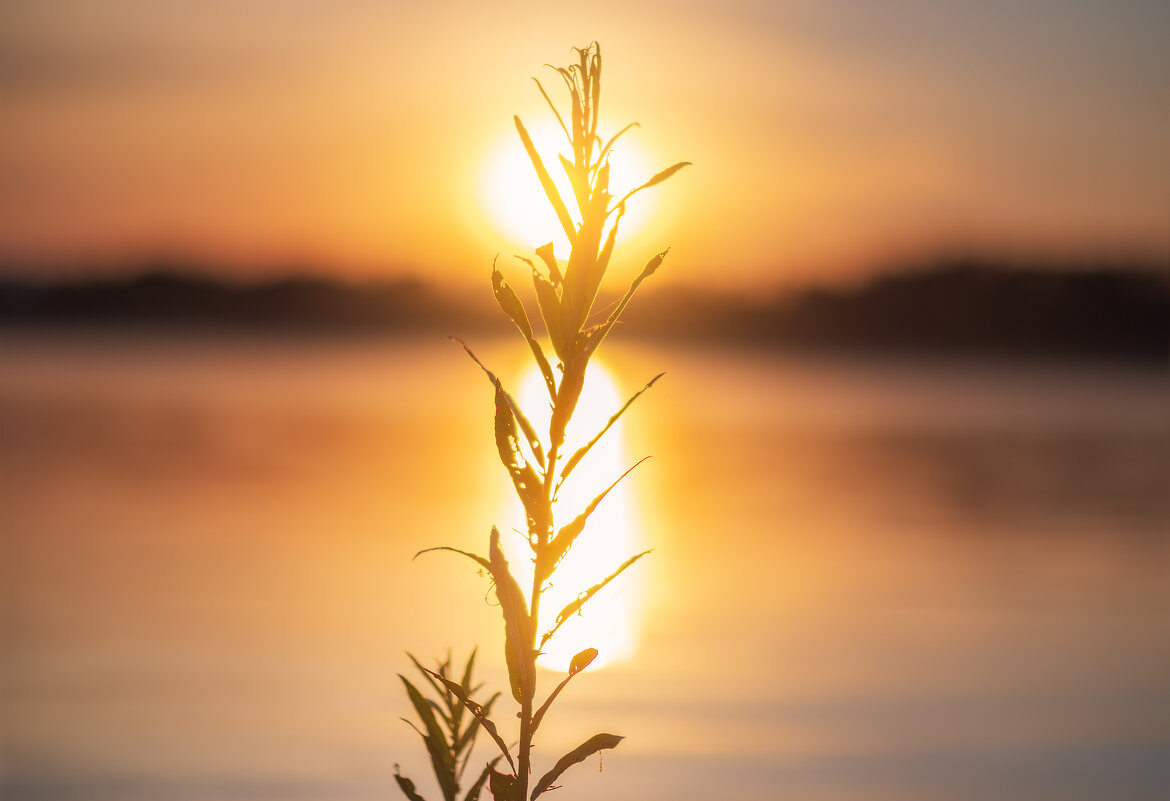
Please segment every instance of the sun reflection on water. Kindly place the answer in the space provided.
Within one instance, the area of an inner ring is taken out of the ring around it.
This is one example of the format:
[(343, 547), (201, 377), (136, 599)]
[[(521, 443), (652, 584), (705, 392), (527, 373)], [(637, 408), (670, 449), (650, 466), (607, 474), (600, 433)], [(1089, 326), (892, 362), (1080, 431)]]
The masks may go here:
[[(558, 612), (585, 590), (602, 581), (639, 549), (640, 538), (637, 534), (629, 486), (624, 481), (612, 490), (591, 516), (586, 527), (556, 571), (542, 598), (540, 633), (550, 630)], [(589, 670), (630, 657), (634, 651), (639, 590), (638, 567), (634, 566), (605, 587), (563, 625), (545, 647), (538, 664), (549, 669), (566, 670), (573, 655), (591, 646), (600, 652)], [(582, 460), (561, 489), (554, 508), (558, 527), (570, 521), (631, 465), (625, 450), (623, 422), (619, 420)], [(615, 381), (602, 364), (592, 362), (579, 405), (567, 432), (566, 455), (590, 440), (623, 403)], [(523, 513), (509, 486), (504, 519), (511, 532), (508, 548), (512, 569), (526, 592), (531, 586), (532, 566), (526, 541), (518, 532), (523, 529)], [(533, 367), (522, 379), (518, 400), (539, 432), (548, 430), (549, 408), (547, 392), (539, 371)]]

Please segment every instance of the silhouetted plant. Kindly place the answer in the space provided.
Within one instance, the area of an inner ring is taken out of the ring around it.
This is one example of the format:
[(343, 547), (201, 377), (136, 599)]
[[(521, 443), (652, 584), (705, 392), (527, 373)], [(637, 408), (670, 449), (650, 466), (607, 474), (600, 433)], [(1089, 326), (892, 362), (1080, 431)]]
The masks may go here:
[[(640, 191), (661, 183), (689, 164), (681, 161), (617, 198), (610, 192), (609, 155), (614, 144), (635, 122), (603, 141), (598, 131), (602, 60), (598, 44), (575, 50), (579, 62), (556, 70), (568, 89), (570, 106), (566, 122), (539, 81), (535, 81), (567, 139), (572, 156), (558, 155), (571, 187), (570, 197), (562, 197), (522, 121), (515, 116), (515, 126), (546, 195), (571, 246), (563, 268), (551, 242), (534, 250), (538, 262), (518, 256), (531, 270), (537, 305), (558, 363), (553, 369), (522, 302), (497, 267), (492, 269), (493, 296), (523, 336), (543, 378), (552, 410), (548, 433), (541, 438), (515, 399), (464, 343), (460, 342), (494, 386), (496, 447), (523, 506), (534, 569), (531, 591), (527, 599), (509, 568), (498, 529), (492, 526), (486, 557), (446, 546), (426, 550), (449, 550), (469, 557), (490, 576), (504, 619), (506, 660), (510, 693), (520, 707), (515, 754), (489, 717), (491, 701), (481, 706), (472, 697), (476, 689), (454, 682), (441, 671), (424, 671), (437, 690), (457, 699), (490, 736), (510, 772), (486, 768), (489, 788), (496, 801), (530, 801), (553, 787), (569, 767), (600, 751), (615, 747), (622, 737), (606, 733), (596, 734), (558, 760), (528, 792), (533, 738), (551, 706), (570, 680), (592, 662), (599, 652), (591, 647), (574, 656), (567, 675), (538, 706), (536, 659), (561, 625), (607, 584), (649, 552), (632, 555), (600, 583), (584, 589), (560, 611), (548, 629), (538, 634), (541, 598), (560, 563), (585, 528), (587, 520), (627, 471), (568, 522), (556, 527), (553, 508), (559, 490), (582, 459), (656, 377), (618, 409), (598, 434), (564, 458), (567, 428), (582, 394), (589, 362), (620, 317), (638, 287), (659, 268), (668, 251), (656, 254), (633, 280), (627, 292), (593, 321), (595, 299), (613, 254), (616, 235), (628, 201)], [(437, 720), (427, 722), (427, 704), (408, 683), (406, 688), (428, 732), (423, 735), (446, 799), (456, 786), (450, 766), (458, 762), (457, 740), (444, 740)], [(412, 801), (418, 801), (418, 794), (400, 776), (399, 783)], [(444, 720), (455, 721), (454, 709), (448, 705)]]
[[(435, 672), (423, 667), (412, 654), (408, 656), (431, 689), (436, 700), (428, 698), (404, 676), (399, 674), (419, 720), (419, 726), (403, 718), (422, 737), (431, 760), (435, 777), (445, 801), (458, 801), (461, 781), (480, 730), (479, 718), (487, 716), (500, 693), (493, 694), (477, 712), (465, 717), (467, 709), (463, 700), (479, 692), (485, 685), (472, 683), (477, 648), (473, 650), (468, 659), (460, 682), (456, 686), (451, 678), (451, 656), (437, 663)], [(464, 801), (476, 801), (491, 770), (499, 760), (499, 756), (486, 765), (464, 797)], [(423, 801), (411, 780), (396, 773), (396, 780), (405, 795), (412, 801)]]

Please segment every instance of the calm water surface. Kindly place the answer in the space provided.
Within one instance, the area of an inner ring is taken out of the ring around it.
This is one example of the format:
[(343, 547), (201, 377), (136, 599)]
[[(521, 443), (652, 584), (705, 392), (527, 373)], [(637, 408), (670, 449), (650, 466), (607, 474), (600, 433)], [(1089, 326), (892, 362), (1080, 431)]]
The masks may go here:
[[(627, 394), (663, 368), (669, 375), (630, 411), (623, 447), (631, 458), (655, 455), (631, 477), (632, 516), (651, 557), (638, 567), (637, 652), (630, 660), (578, 678), (538, 745), (545, 761), (600, 730), (627, 734), (620, 748), (569, 773), (564, 799), (1105, 799), (1164, 799), (1170, 784), (1170, 382), (1165, 371), (872, 363), (614, 348), (607, 365)], [(0, 523), (3, 533), (2, 794), (6, 801), (46, 799), (239, 801), (396, 798), (395, 762), (435, 798), (395, 673), (406, 670), (405, 649), (424, 656), (483, 643), (485, 678), (504, 685), (497, 611), (466, 560), (410, 556), (436, 543), (481, 551), (508, 489), (490, 440), (491, 388), (455, 348), (445, 343), (102, 342), (7, 336), (0, 344)], [(505, 376), (518, 377), (524, 353), (513, 343), (487, 343), (480, 354)]]

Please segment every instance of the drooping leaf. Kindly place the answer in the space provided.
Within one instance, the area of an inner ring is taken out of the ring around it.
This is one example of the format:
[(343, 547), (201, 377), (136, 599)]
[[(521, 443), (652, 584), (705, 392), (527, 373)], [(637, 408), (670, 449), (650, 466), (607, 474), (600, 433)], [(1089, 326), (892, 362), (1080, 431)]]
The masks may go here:
[(640, 396), (654, 385), (666, 373), (660, 373), (655, 376), (641, 389), (628, 399), (622, 407), (613, 415), (609, 419), (606, 424), (596, 436), (585, 445), (578, 449), (566, 462), (561, 472), (560, 484), (563, 484), (565, 480), (581, 460), (611, 428), (621, 416)]
[[(460, 345), (471, 359), (480, 367), (497, 391), (497, 404), (501, 396), (510, 409), (512, 417), (523, 433), (536, 460), (543, 467), (545, 463), (544, 451), (534, 428), (510, 393), (506, 391), (498, 377), (482, 363), (466, 343), (462, 340), (455, 337), (449, 337), (449, 340)], [(551, 377), (551, 367), (549, 373)]]
[[(550, 365), (534, 335), (532, 327), (523, 304), (511, 286), (505, 281), (501, 272), (493, 267), (492, 280), (494, 294), (498, 303), (520, 331), (524, 337), (544, 378), (551, 397), (555, 397), (555, 380)], [(534, 433), (530, 440), (536, 439)], [(539, 442), (535, 441), (538, 448)]]
[(427, 801), (416, 791), (414, 782), (398, 773), (395, 773), (395, 779), (403, 794), (411, 801)]
[(438, 546), (418, 551), (412, 559), (425, 553), (436, 551), (448, 551), (460, 554), (466, 556), (476, 562), (490, 574), (491, 570), (491, 566), (488, 560), (475, 554), (448, 546)]
[[(476, 724), (470, 725), (462, 734), (460, 739), (457, 744), (457, 750), (461, 752), (470, 747), (474, 742), (482, 722), (478, 716), (476, 716)], [(490, 718), (491, 710), (496, 700), (500, 697), (500, 693), (496, 692), (481, 706), (482, 718)], [(471, 693), (467, 693), (469, 699)]]
[(583, 592), (579, 596), (564, 607), (558, 614), (554, 626), (541, 637), (541, 648), (549, 640), (567, 619), (580, 610), (582, 606), (604, 587), (638, 560), (652, 551), (648, 550), (631, 557), (606, 578), (602, 581)]
[(550, 515), (542, 479), (525, 458), (520, 449), (515, 416), (508, 401), (506, 392), (497, 384), (495, 403), (495, 440), (501, 461), (507, 470), (526, 512), (530, 541), (534, 536), (542, 542), (550, 526)]
[(577, 537), (581, 534), (589, 517), (596, 509), (602, 500), (631, 472), (649, 457), (645, 457), (636, 463), (591, 501), (584, 511), (563, 527), (551, 541), (548, 547), (537, 557), (538, 568), (542, 579), (547, 577), (568, 551)]
[(633, 128), (642, 126), (636, 122), (632, 122), (613, 135), (605, 144), (599, 153), (598, 162), (604, 162), (612, 147), (621, 136)]
[(523, 703), (524, 698), (532, 698), (535, 686), (534, 662), (531, 651), (533, 640), (532, 622), (523, 593), (509, 570), (508, 564), (501, 547), (499, 531), (493, 526), (490, 541), (490, 558), (497, 594), (505, 620), (506, 650), (509, 672), (509, 680), (515, 701)]
[(451, 749), (434, 715), (433, 710), (423, 695), (403, 676), (399, 674), (414, 708), (425, 728), (424, 742), (428, 751), (436, 778), (439, 783), (445, 799), (453, 799), (457, 791), (457, 783), (455, 777), (455, 764)]
[(573, 765), (581, 762), (589, 756), (602, 750), (615, 748), (624, 737), (606, 733), (601, 733), (594, 736), (562, 757), (551, 770), (542, 777), (533, 790), (530, 797), (530, 801), (534, 801), (537, 797), (551, 787), (564, 771)]
[(447, 686), (450, 690), (471, 713), (494, 741), (509, 764), (513, 764), (510, 751), (500, 735), (494, 723), (488, 716), (490, 709), (490, 704), (494, 702), (496, 695), (489, 702), (489, 706), (482, 706), (468, 697), (461, 686), (450, 680), (442, 677), (437, 674), (432, 674)]
[(518, 116), (514, 116), (514, 123), (544, 191), (560, 222), (570, 243), (575, 243), (576, 237), (576, 230), (575, 225), (554, 182), (548, 172), (526, 129)]
[(516, 777), (511, 774), (502, 773), (492, 769), (489, 774), (489, 789), (495, 801), (521, 801), (516, 797), (518, 788)]

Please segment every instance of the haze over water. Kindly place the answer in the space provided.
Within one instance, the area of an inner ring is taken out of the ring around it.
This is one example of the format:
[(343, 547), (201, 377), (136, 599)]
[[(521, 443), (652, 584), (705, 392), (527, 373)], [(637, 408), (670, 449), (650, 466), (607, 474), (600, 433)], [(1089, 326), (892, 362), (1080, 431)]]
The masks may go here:
[[(661, 369), (669, 374), (628, 413), (626, 453), (654, 457), (631, 476), (629, 487), (640, 539), (655, 552), (636, 567), (644, 599), (633, 657), (574, 680), (555, 723), (538, 743), (542, 761), (600, 730), (628, 736), (618, 749), (574, 769), (565, 798), (653, 799), (1159, 799), (1165, 797), (1170, 729), (1170, 593), (1169, 380), (1164, 370), (1028, 365), (862, 362), (737, 355), (718, 350), (630, 349), (614, 344), (606, 363), (626, 396)], [(416, 550), (441, 543), (481, 551), (509, 486), (491, 444), (491, 387), (453, 345), (411, 340), (356, 342), (78, 340), (6, 334), (0, 381), (0, 502), (3, 526), (4, 799), (366, 799), (395, 797), (394, 762), (435, 796), (397, 679), (408, 649), (423, 658), (480, 644), (488, 681), (504, 686), (498, 613), (468, 561), (438, 554), (410, 562)], [(520, 377), (524, 351), (512, 341), (480, 344), (476, 351), (503, 376)]]

